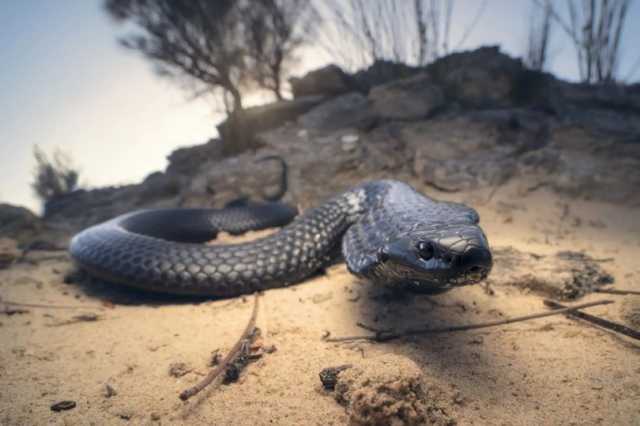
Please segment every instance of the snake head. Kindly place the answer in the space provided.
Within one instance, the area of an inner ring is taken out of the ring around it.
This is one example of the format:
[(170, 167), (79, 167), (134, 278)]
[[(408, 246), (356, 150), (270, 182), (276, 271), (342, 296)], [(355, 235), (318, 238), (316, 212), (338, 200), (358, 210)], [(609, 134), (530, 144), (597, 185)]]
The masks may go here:
[(375, 281), (396, 284), (422, 293), (440, 293), (455, 287), (477, 283), (487, 277), (492, 267), (492, 257), (486, 237), (480, 228), (474, 224), (458, 225), (441, 226), (420, 230), (416, 230), (386, 243), (377, 250), (374, 261), (363, 275)]

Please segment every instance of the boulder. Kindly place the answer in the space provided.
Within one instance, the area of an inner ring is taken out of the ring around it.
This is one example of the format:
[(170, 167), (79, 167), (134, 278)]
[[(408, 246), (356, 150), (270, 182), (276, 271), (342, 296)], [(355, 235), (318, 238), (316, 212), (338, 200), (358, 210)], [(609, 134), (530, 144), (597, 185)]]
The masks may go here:
[(322, 131), (330, 131), (345, 128), (369, 129), (375, 124), (376, 117), (370, 106), (368, 99), (363, 95), (357, 92), (352, 92), (334, 98), (327, 101), (312, 109), (298, 119), (298, 122), (303, 128)]
[(410, 78), (394, 81), (390, 83), (375, 87), (369, 92), (369, 99), (372, 103), (375, 111), (381, 118), (397, 120), (415, 120), (427, 118), (444, 105), (445, 101), (444, 95), (440, 87), (433, 83), (429, 75), (423, 73)]
[(504, 107), (513, 105), (513, 95), (519, 83), (524, 69), (520, 60), (512, 58), (500, 52), (498, 46), (482, 47), (474, 51), (451, 54), (436, 61), (425, 69), (445, 90), (446, 96), (457, 101), (465, 107), (474, 108), (487, 108)]
[(332, 64), (310, 72), (302, 77), (293, 77), (289, 79), (294, 98), (309, 96), (324, 96), (329, 97), (339, 95), (354, 90), (354, 83), (350, 76), (337, 66)]
[(364, 93), (368, 93), (372, 88), (397, 80), (408, 78), (420, 72), (421, 68), (409, 66), (405, 64), (379, 59), (370, 66), (353, 74), (353, 80), (356, 82), (358, 89)]
[(212, 162), (202, 169), (200, 173), (190, 181), (188, 186), (183, 193), (182, 206), (187, 207), (207, 207), (220, 208), (232, 201), (240, 199), (248, 199), (257, 200), (264, 199), (277, 192), (281, 183), (282, 171), (281, 165), (275, 161), (256, 161), (271, 152), (261, 150), (257, 153), (246, 153), (238, 156), (226, 158), (222, 161)]

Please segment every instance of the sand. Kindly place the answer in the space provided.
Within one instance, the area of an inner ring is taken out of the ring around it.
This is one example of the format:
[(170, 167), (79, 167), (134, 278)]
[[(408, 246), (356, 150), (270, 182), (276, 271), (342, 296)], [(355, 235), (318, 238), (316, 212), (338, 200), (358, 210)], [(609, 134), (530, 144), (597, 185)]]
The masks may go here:
[[(640, 424), (640, 343), (561, 315), (482, 330), (406, 338), (390, 342), (327, 343), (322, 335), (340, 336), (366, 333), (357, 323), (393, 329), (472, 323), (546, 310), (539, 292), (494, 280), (489, 292), (482, 286), (465, 287), (438, 296), (410, 295), (390, 297), (388, 291), (353, 278), (342, 263), (328, 268), (326, 273), (289, 288), (268, 290), (261, 298), (257, 322), (265, 344), (277, 348), (248, 365), (236, 383), (214, 385), (185, 403), (177, 395), (200, 380), (209, 370), (213, 350), (227, 351), (241, 334), (252, 311), (253, 297), (212, 301), (158, 297), (103, 283), (79, 284), (64, 278), (73, 269), (65, 252), (32, 252), (25, 260), (0, 271), (0, 296), (6, 301), (43, 304), (82, 305), (82, 309), (23, 308), (28, 312), (0, 315), (0, 425), (174, 424), (207, 425), (337, 425), (367, 421), (394, 424), (410, 423), (527, 425), (534, 424)], [(548, 255), (561, 250), (583, 251), (593, 257), (607, 260), (601, 266), (616, 279), (613, 288), (640, 290), (640, 209), (588, 201), (571, 200), (543, 190), (525, 194), (514, 183), (495, 192), (443, 194), (420, 188), (440, 198), (466, 202), (477, 209), (492, 246)], [(638, 328), (640, 321), (640, 297), (591, 293), (579, 301), (614, 299), (614, 304), (592, 308), (587, 312)], [(324, 368), (350, 364), (339, 390), (325, 390), (318, 376)], [(55, 413), (50, 406), (66, 400), (75, 402), (75, 407)]]

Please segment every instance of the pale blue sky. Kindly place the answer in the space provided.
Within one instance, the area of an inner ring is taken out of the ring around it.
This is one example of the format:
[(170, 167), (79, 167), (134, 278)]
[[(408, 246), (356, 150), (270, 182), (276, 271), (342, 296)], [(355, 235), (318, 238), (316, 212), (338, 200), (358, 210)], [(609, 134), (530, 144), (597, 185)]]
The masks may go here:
[[(81, 172), (82, 181), (92, 186), (136, 182), (152, 171), (164, 169), (166, 155), (176, 147), (201, 143), (215, 134), (215, 124), (221, 118), (210, 101), (189, 99), (187, 94), (172, 82), (155, 76), (150, 65), (141, 57), (118, 46), (116, 38), (123, 30), (105, 17), (100, 0), (5, 0), (0, 3), (0, 168), (0, 201), (25, 205), (37, 211), (39, 206), (29, 186), (34, 166), (32, 151), (36, 143), (48, 151), (57, 146), (70, 153)], [(489, 0), (487, 9), (473, 34), (462, 47), (471, 48), (483, 44), (499, 44), (509, 54), (520, 55), (526, 43), (528, 0)], [(557, 37), (553, 44), (554, 57), (551, 70), (566, 78), (576, 78), (575, 54), (563, 37)], [(477, 0), (457, 0), (451, 41), (454, 46), (481, 1)], [(635, 2), (630, 13), (625, 56), (621, 68), (626, 71), (637, 58), (629, 48), (640, 36), (640, 28), (632, 23), (640, 22), (640, 9)], [(326, 57), (313, 52), (305, 54), (299, 72), (318, 66), (328, 61)]]

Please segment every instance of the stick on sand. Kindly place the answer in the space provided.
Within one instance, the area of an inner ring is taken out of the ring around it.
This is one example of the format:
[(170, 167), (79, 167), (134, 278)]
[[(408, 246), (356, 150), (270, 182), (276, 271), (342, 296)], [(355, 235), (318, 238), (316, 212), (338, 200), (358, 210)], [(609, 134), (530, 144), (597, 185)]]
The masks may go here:
[(372, 335), (351, 336), (341, 337), (327, 337), (323, 339), (328, 342), (348, 342), (358, 340), (365, 340), (377, 342), (382, 342), (404, 337), (427, 334), (445, 333), (485, 328), (519, 322), (561, 314), (590, 307), (614, 303), (612, 300), (601, 300), (557, 309), (550, 311), (509, 318), (502, 320), (484, 322), (472, 324), (434, 328), (412, 329), (397, 333), (382, 331)]

